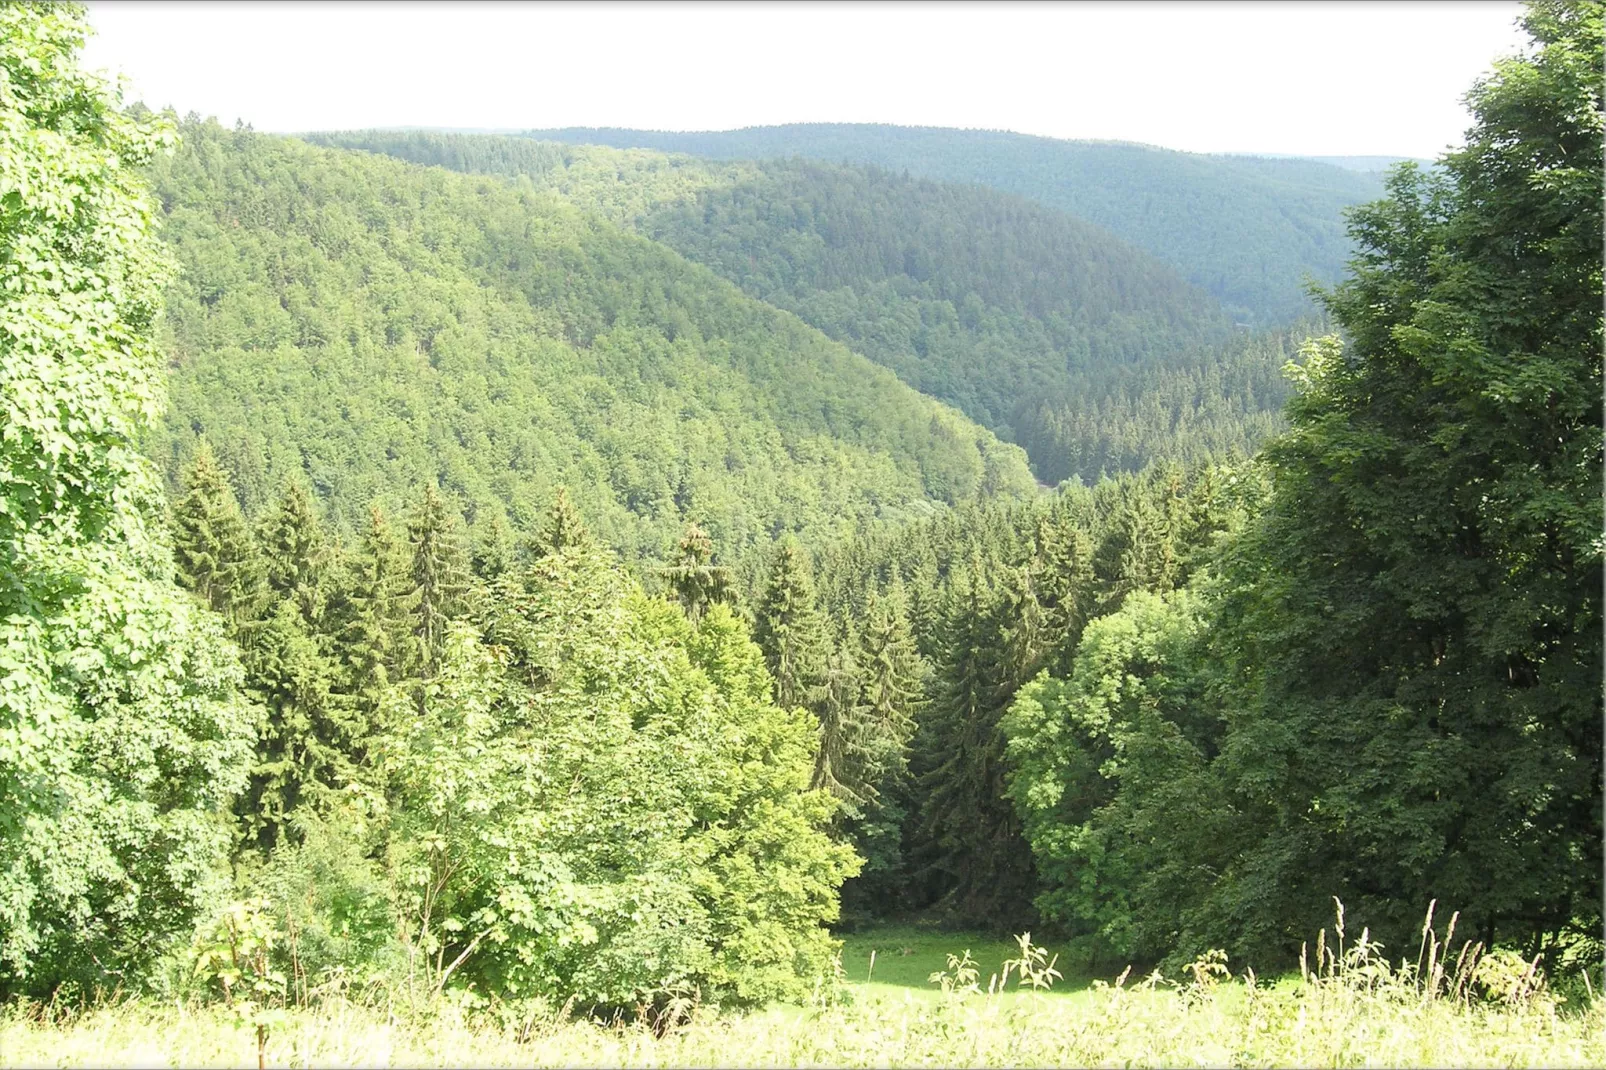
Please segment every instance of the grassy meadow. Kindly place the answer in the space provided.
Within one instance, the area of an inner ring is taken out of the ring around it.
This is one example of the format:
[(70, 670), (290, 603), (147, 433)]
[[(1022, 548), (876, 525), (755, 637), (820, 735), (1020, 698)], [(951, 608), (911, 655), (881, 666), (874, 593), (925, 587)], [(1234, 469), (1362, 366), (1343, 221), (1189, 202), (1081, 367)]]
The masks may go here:
[[(1323, 968), (1267, 982), (1231, 973), (1217, 960), (1199, 960), (1180, 977), (1046, 978), (1052, 950), (1028, 969), (1053, 987), (1033, 990), (1011, 966), (1007, 985), (991, 984), (1021, 952), (1014, 944), (978, 935), (883, 927), (845, 938), (840, 984), (811, 1003), (740, 1013), (692, 1005), (667, 1028), (656, 1030), (638, 1021), (589, 1019), (540, 1002), (491, 1003), (460, 992), (425, 1007), (407, 1009), (371, 992), (364, 1000), (332, 995), (307, 1008), (287, 1008), (276, 1020), (261, 1051), (262, 1065), (293, 1067), (436, 1066), (1594, 1066), (1606, 1065), (1606, 1013), (1598, 1000), (1560, 998), (1512, 960), (1489, 957), (1483, 970), (1459, 962), (1393, 966), (1368, 944), (1323, 951)], [(223, 1005), (143, 998), (75, 1009), (17, 1000), (0, 1011), (0, 1066), (252, 1066), (259, 1059), (254, 1029)], [(967, 950), (976, 975), (964, 973), (947, 958)], [(928, 979), (935, 971), (947, 975), (947, 986)]]

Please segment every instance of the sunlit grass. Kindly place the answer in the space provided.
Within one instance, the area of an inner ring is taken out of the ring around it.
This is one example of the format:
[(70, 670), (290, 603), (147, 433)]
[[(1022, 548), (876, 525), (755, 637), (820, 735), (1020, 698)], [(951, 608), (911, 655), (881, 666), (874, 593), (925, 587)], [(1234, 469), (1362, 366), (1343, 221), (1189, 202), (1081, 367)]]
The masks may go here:
[[(290, 1008), (267, 1042), (265, 1061), (270, 1066), (1065, 1066), (1606, 1066), (1606, 1005), (1570, 1006), (1521, 976), (1520, 963), (1509, 959), (1503, 998), (1477, 997), (1466, 957), (1435, 973), (1437, 946), (1429, 944), (1425, 970), (1387, 963), (1367, 943), (1318, 950), (1313, 969), (1270, 986), (1202, 958), (1179, 983), (1157, 977), (1058, 983), (1056, 992), (985, 991), (1019, 947), (1001, 942), (913, 930), (880, 930), (847, 940), (843, 963), (847, 981), (834, 1000), (748, 1013), (722, 1013), (704, 1005), (660, 1036), (644, 1024), (576, 1019), (544, 1004), (495, 1004), (460, 994), (408, 1012), (378, 1000), (326, 999), (312, 1008)], [(208, 1066), (256, 1064), (255, 1036), (223, 1007), (144, 999), (74, 1011), (18, 1001), (0, 1009), (0, 1066)], [(947, 957), (968, 945), (980, 990), (940, 990), (920, 974), (953, 969)]]
[[(886, 926), (844, 936), (841, 958), (845, 979), (862, 998), (872, 997), (899, 1002), (908, 997), (930, 1003), (940, 998), (940, 989), (928, 979), (934, 973), (945, 968), (947, 954), (968, 951), (978, 968), (980, 988), (987, 989), (990, 978), (1002, 976), (1004, 964), (1020, 954), (1016, 941), (973, 933), (960, 933), (904, 926)], [(1071, 972), (1064, 961), (1055, 960), (1063, 976), (1049, 993), (1057, 999), (1085, 992), (1092, 977)], [(1050, 944), (1047, 949), (1051, 956), (1061, 955), (1062, 949)], [(1004, 998), (1014, 999), (1013, 981)]]
[[(1074, 1000), (1026, 995), (1006, 1001), (974, 996), (949, 1002), (873, 995), (849, 1006), (721, 1015), (705, 1013), (661, 1038), (642, 1026), (561, 1020), (549, 1014), (523, 1022), (446, 1003), (416, 1015), (389, 1016), (381, 1009), (337, 1001), (292, 1013), (267, 1044), (268, 1066), (880, 1066), (1217, 1065), (1266, 1066), (1606, 1066), (1606, 1018), (1598, 1006), (1582, 1014), (1556, 1016), (1435, 1004), (1411, 1008), (1357, 999), (1313, 1013), (1298, 1002), (1214, 998), (1193, 1004), (1174, 992), (1087, 991)], [(136, 1002), (93, 1010), (56, 1023), (33, 1020), (26, 1007), (12, 1006), (0, 1018), (0, 1063), (9, 1066), (254, 1066), (255, 1038), (222, 1010)]]

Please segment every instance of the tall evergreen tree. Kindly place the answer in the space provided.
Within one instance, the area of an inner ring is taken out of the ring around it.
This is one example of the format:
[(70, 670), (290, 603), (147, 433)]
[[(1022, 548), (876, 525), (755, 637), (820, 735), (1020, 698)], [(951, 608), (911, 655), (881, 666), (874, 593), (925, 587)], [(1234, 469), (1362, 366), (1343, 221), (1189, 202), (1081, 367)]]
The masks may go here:
[(312, 496), (296, 481), (285, 488), (277, 508), (268, 516), (259, 536), (268, 588), (272, 595), (292, 603), (305, 627), (314, 631), (321, 627), (328, 592), (327, 583), (334, 553), (326, 538)]
[(1117, 505), (1108, 520), (1093, 561), (1094, 574), (1099, 586), (1098, 610), (1102, 614), (1116, 610), (1130, 591), (1139, 589), (1160, 592), (1171, 589), (1176, 577), (1176, 554), (1164, 509), (1154, 501), (1153, 487), (1143, 485), (1148, 481), (1130, 480), (1123, 483)]
[(911, 566), (909, 577), (909, 620), (919, 653), (928, 660), (934, 660), (939, 654), (943, 615), (944, 586), (936, 553), (929, 542), (922, 540)]
[(505, 520), (498, 514), (493, 514), (486, 518), (477, 518), (471, 533), (470, 569), (474, 577), (484, 583), (492, 583), (505, 572), (514, 566), (516, 556), (513, 536)]
[(864, 691), (868, 717), (883, 745), (889, 773), (901, 776), (907, 765), (906, 749), (914, 731), (916, 716), (921, 705), (925, 671), (907, 620), (905, 588), (900, 578), (895, 578), (886, 597), (871, 594), (867, 607), (861, 659), (864, 675)]
[(1014, 692), (1041, 668), (1048, 649), (1049, 639), (1047, 617), (1037, 593), (1037, 576), (1031, 567), (1023, 566), (1009, 570), (1002, 585), (998, 610), (1000, 637), (1000, 661), (997, 672), (999, 686), (998, 703), (1006, 706)]
[(846, 804), (846, 812), (859, 816), (864, 804), (876, 796), (867, 729), (867, 711), (862, 701), (862, 676), (857, 657), (858, 637), (850, 621), (842, 638), (825, 656), (817, 698), (813, 707), (821, 726), (810, 790), (826, 789)]
[(818, 701), (827, 651), (827, 641), (817, 608), (808, 559), (793, 541), (784, 541), (776, 551), (768, 582), (756, 612), (754, 638), (763, 652), (774, 682), (776, 702), (784, 708), (814, 708)]
[(454, 518), (433, 485), (426, 484), (414, 515), (408, 525), (412, 556), (410, 570), (415, 664), (423, 678), (432, 678), (438, 670), (445, 647), (448, 623), (463, 612), (465, 595), (468, 589), (466, 562), (459, 542)]
[(354, 754), (359, 753), (364, 730), (340, 663), (340, 628), (331, 611), (331, 600), (340, 601), (338, 548), (325, 535), (312, 497), (299, 482), (287, 485), (276, 508), (263, 522), (259, 536), (267, 585), (268, 606), (243, 652), (248, 684), (262, 710), (250, 787), (237, 806), (248, 844), (266, 852), (287, 835), (291, 814), (322, 791), (350, 781)]
[(244, 520), (225, 471), (218, 464), (210, 446), (204, 440), (184, 478), (185, 494), (173, 508), (175, 558), (179, 581), (228, 622), (238, 638), (244, 625), (258, 613), (263, 595), (263, 563)]
[(734, 590), (730, 569), (713, 564), (713, 541), (695, 521), (690, 521), (679, 541), (673, 561), (663, 571), (674, 597), (694, 625), (710, 605), (734, 600)]
[(342, 708), (336, 691), (341, 682), (337, 664), (323, 652), (316, 636), (310, 633), (295, 598), (277, 599), (255, 633), (245, 656), (248, 686), (262, 710), (249, 786), (236, 805), (246, 845), (267, 853), (290, 832), (289, 819), (298, 807), (317, 798), (321, 789), (340, 786), (352, 779), (350, 753), (357, 748), (347, 711)]
[(566, 486), (560, 485), (556, 490), (537, 552), (537, 556), (586, 545), (591, 541), (590, 534), (578, 510), (571, 500)]
[(886, 596), (869, 595), (860, 658), (867, 781), (874, 793), (844, 823), (845, 831), (865, 863), (861, 873), (844, 885), (843, 900), (846, 913), (882, 915), (902, 898), (904, 873), (903, 828), (910, 811), (909, 749), (923, 701), (925, 667), (909, 630), (903, 583), (895, 577)]
[(404, 549), (380, 506), (372, 505), (369, 512), (369, 522), (352, 562), (352, 574), (345, 599), (337, 645), (346, 673), (348, 691), (358, 698), (361, 709), (370, 716), (377, 710), (383, 690), (405, 670), (410, 621), (407, 613), (408, 564)]
[(1037, 591), (1044, 613), (1044, 655), (1047, 667), (1057, 674), (1067, 672), (1083, 629), (1094, 613), (1096, 596), (1090, 540), (1082, 526), (1068, 516), (1051, 514), (1040, 519), (1037, 531), (1037, 545), (1034, 565)]
[(1001, 670), (1006, 662), (998, 597), (988, 583), (981, 556), (975, 553), (959, 579), (944, 629), (944, 654), (938, 665), (935, 686), (918, 738), (920, 810), (914, 830), (925, 897), (936, 897), (951, 916), (966, 923), (997, 927), (1021, 923), (1031, 917), (1032, 860), (1014, 811), (1005, 794), (1004, 740), (998, 726), (1003, 711)]

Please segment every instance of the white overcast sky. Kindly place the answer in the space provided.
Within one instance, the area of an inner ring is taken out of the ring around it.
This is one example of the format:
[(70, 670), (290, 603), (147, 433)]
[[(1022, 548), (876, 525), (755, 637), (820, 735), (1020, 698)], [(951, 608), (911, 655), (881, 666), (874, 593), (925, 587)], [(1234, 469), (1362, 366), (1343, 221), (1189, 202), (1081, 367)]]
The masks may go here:
[(1518, 4), (1499, 2), (1382, 3), (720, 4), (147, 3), (89, 2), (92, 36), (85, 62), (131, 79), (130, 99), (277, 132), (401, 125), (517, 129), (574, 125), (704, 131), (797, 121), (877, 122), (996, 129), (1067, 138), (1121, 139), (1192, 151), (1433, 157), (1460, 139), (1469, 119), (1460, 98), (1493, 59), (1519, 50)]

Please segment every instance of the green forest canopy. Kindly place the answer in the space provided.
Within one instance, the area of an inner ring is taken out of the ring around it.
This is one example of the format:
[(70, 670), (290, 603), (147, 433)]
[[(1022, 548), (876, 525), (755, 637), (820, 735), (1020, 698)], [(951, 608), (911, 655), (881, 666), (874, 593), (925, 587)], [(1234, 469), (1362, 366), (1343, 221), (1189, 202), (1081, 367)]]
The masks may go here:
[(687, 156), (472, 135), (367, 131), (313, 135), (312, 140), (470, 172), (525, 176), (709, 267), (753, 296), (790, 312), (1027, 449), (1038, 477), (1046, 482), (1137, 469), (1159, 455), (1196, 461), (1238, 450), (1246, 454), (1275, 429), (1286, 387), (1281, 371), (1306, 329), (1246, 336), (1208, 295), (1185, 282), (1164, 264), (1099, 228), (1032, 201), (979, 186), (914, 180), (873, 168), (805, 162), (712, 162)]
[(984, 495), (1027, 495), (1034, 490), (1022, 453), (787, 314), (747, 297), (706, 269), (529, 186), (461, 175), (190, 121), (179, 154), (149, 172), (165, 216), (163, 234), (183, 268), (168, 296), (162, 343), (171, 364), (171, 415), (147, 441), (172, 481), (198, 438), (208, 437), (236, 481), (248, 514), (256, 514), (287, 480), (307, 480), (348, 531), (375, 499), (391, 504), (411, 486), (437, 482), (470, 509), (528, 528), (563, 481), (600, 532), (631, 555), (661, 553), (694, 515), (732, 552), (791, 531), (841, 535), (865, 519), (903, 515)]

